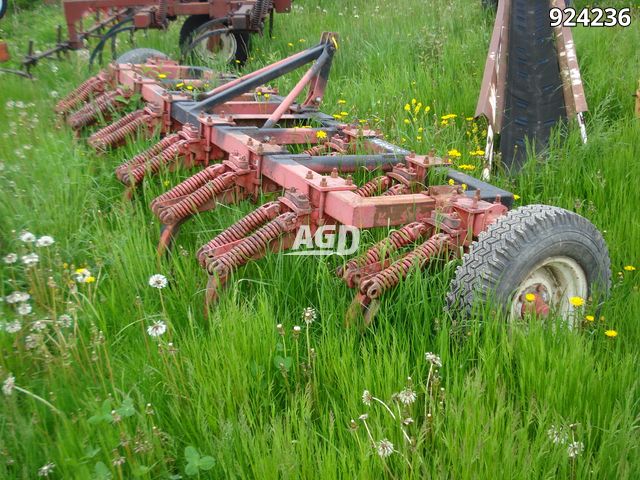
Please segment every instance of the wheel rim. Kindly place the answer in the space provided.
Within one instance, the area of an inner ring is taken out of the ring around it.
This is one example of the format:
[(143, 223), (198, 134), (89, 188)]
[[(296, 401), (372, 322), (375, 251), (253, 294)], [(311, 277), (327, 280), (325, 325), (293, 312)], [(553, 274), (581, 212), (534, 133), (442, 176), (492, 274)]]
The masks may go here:
[(222, 34), (211, 37), (199, 43), (194, 49), (194, 53), (203, 60), (216, 61), (222, 61), (229, 64), (235, 57), (237, 49), (237, 41), (235, 35), (228, 33), (224, 33)]
[[(532, 269), (530, 273), (516, 289), (511, 305), (510, 317), (511, 321), (522, 319), (527, 312), (534, 312), (545, 315), (551, 310), (561, 315), (566, 321), (569, 328), (573, 327), (576, 321), (576, 308), (570, 302), (571, 297), (587, 298), (588, 292), (588, 284), (585, 272), (575, 260), (564, 256), (555, 256), (545, 260)], [(527, 294), (534, 294), (533, 301), (531, 296)]]

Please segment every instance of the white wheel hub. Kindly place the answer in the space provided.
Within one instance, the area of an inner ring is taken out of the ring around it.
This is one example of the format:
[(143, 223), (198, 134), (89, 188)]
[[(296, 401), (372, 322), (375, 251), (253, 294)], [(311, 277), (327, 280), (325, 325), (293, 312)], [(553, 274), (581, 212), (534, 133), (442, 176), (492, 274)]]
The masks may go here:
[(526, 312), (534, 312), (540, 314), (545, 314), (550, 310), (562, 316), (571, 329), (576, 323), (576, 309), (570, 301), (571, 297), (579, 297), (585, 300), (588, 294), (588, 284), (585, 272), (575, 260), (565, 256), (555, 256), (546, 259), (535, 267), (516, 289), (511, 305), (510, 314), (510, 320), (522, 319)]

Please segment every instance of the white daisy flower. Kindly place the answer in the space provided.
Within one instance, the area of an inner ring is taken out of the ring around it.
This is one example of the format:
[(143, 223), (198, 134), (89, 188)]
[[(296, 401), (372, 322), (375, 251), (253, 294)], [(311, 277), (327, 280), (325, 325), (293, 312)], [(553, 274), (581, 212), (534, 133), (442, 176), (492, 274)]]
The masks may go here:
[(24, 264), (28, 266), (36, 264), (39, 260), (39, 256), (35, 253), (29, 253), (31, 254), (23, 255), (21, 259), (23, 263)]
[(21, 322), (19, 320), (15, 320), (5, 325), (5, 331), (9, 333), (16, 333), (21, 330), (22, 326)]
[(18, 259), (18, 255), (15, 253), (8, 253), (3, 259), (5, 264), (14, 264), (16, 263)]
[(32, 308), (30, 304), (26, 303), (20, 303), (16, 309), (16, 311), (19, 315), (23, 315), (21, 316), (27, 315), (32, 312)]
[(3, 394), (7, 396), (11, 395), (15, 387), (15, 378), (13, 375), (9, 374), (9, 376), (4, 381), (2, 386), (2, 390)]
[(147, 328), (147, 333), (152, 337), (158, 337), (162, 335), (166, 332), (167, 328), (166, 322), (162, 321), (157, 321)]
[(36, 241), (36, 237), (33, 233), (26, 231), (24, 231), (20, 234), (19, 239), (24, 243), (32, 243)]
[(150, 277), (148, 282), (149, 286), (154, 287), (152, 288), (162, 289), (166, 287), (168, 283), (167, 279), (164, 275), (160, 274), (155, 274)]
[(30, 295), (28, 293), (24, 292), (15, 291), (6, 297), (5, 296), (5, 301), (10, 304), (13, 304), (21, 302), (25, 302), (29, 300), (30, 299)]
[(53, 245), (55, 241), (54, 241), (53, 237), (49, 236), (42, 236), (35, 243), (36, 247), (47, 247)]
[(561, 427), (556, 427), (555, 425), (551, 425), (547, 432), (547, 434), (551, 441), (555, 444), (562, 444), (566, 443), (568, 439), (568, 435), (566, 431)]
[(47, 326), (47, 322), (44, 320), (37, 320), (31, 324), (31, 330), (34, 331), (40, 331), (45, 330)]
[(388, 457), (393, 454), (394, 450), (394, 445), (390, 441), (385, 438), (377, 443), (375, 448), (377, 453), (380, 457), (384, 458)]
[(73, 322), (73, 320), (71, 316), (67, 314), (63, 314), (58, 317), (57, 322), (58, 325), (63, 328), (68, 328), (72, 326)]

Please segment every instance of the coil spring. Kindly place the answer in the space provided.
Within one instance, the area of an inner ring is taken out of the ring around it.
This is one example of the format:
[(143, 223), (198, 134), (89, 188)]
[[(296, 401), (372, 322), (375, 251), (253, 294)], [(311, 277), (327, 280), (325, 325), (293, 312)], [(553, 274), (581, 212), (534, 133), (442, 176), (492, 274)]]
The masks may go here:
[(251, 232), (268, 221), (273, 220), (280, 212), (280, 204), (277, 200), (263, 205), (247, 215), (226, 229), (202, 247), (200, 249), (197, 254), (200, 264), (204, 267), (209, 258), (208, 253), (212, 250), (232, 242), (237, 241), (245, 237)]
[(197, 212), (199, 207), (205, 204), (208, 200), (213, 199), (218, 195), (226, 190), (235, 182), (236, 174), (232, 172), (228, 172), (210, 181), (192, 193), (186, 198), (174, 205), (168, 207), (160, 213), (160, 219), (163, 224), (172, 224), (179, 220)]
[(158, 24), (161, 26), (165, 25), (166, 21), (168, 6), (168, 0), (160, 0), (159, 3), (157, 21), (158, 19)]
[(366, 252), (363, 256), (349, 261), (345, 267), (346, 271), (353, 270), (366, 265), (370, 265), (381, 261), (388, 257), (393, 252), (413, 242), (426, 233), (429, 228), (427, 225), (421, 222), (412, 222), (395, 231), (391, 232), (388, 237), (377, 243)]
[(378, 298), (387, 290), (396, 286), (408, 273), (416, 263), (422, 268), (427, 261), (432, 257), (440, 253), (446, 245), (447, 240), (449, 236), (445, 234), (439, 234), (430, 238), (425, 242), (414, 250), (388, 267), (364, 282), (360, 288), (361, 292), (365, 294), (372, 299)]
[(228, 252), (216, 258), (207, 265), (207, 271), (211, 274), (217, 274), (223, 277), (227, 275), (232, 270), (247, 263), (254, 255), (266, 249), (270, 242), (274, 240), (284, 233), (286, 229), (286, 225), (296, 219), (297, 215), (292, 212), (287, 212), (280, 215), (270, 222), (245, 239)]
[(409, 187), (403, 184), (398, 184), (392, 186), (384, 192), (383, 191), (382, 196), (391, 196), (402, 195), (408, 193), (409, 193)]
[(154, 211), (164, 202), (168, 200), (184, 196), (190, 194), (203, 185), (208, 181), (213, 179), (225, 172), (226, 166), (219, 164), (208, 167), (185, 180), (168, 191), (155, 198), (151, 203), (151, 207)]
[(106, 92), (96, 98), (94, 102), (87, 104), (67, 118), (67, 122), (70, 127), (74, 129), (79, 129), (96, 121), (99, 114), (103, 113), (110, 108), (115, 108), (119, 94), (117, 91), (109, 91), (111, 92)]
[(171, 134), (166, 137), (148, 149), (141, 153), (126, 161), (116, 168), (116, 176), (122, 180), (121, 177), (134, 167), (143, 164), (180, 140), (180, 136), (177, 134)]
[(169, 147), (145, 163), (134, 167), (120, 176), (121, 181), (128, 185), (138, 185), (148, 173), (155, 173), (164, 165), (172, 162), (179, 156), (181, 148), (188, 143), (184, 140), (180, 140)]
[(258, 30), (262, 21), (266, 16), (269, 12), (272, 6), (272, 0), (257, 0), (251, 12), (250, 17), (250, 29), (254, 30)]
[(129, 135), (138, 130), (138, 127), (145, 123), (150, 117), (142, 110), (138, 110), (126, 115), (114, 123), (98, 131), (89, 137), (88, 144), (97, 149), (106, 149), (107, 147), (112, 146), (123, 140)]
[(60, 114), (66, 114), (74, 108), (81, 103), (85, 103), (93, 93), (102, 89), (104, 83), (97, 75), (88, 79), (71, 92), (57, 103), (55, 111)]
[(390, 177), (386, 176), (380, 176), (371, 180), (353, 192), (357, 195), (364, 197), (370, 197), (377, 193), (378, 191), (383, 190), (387, 190), (391, 185), (392, 181)]

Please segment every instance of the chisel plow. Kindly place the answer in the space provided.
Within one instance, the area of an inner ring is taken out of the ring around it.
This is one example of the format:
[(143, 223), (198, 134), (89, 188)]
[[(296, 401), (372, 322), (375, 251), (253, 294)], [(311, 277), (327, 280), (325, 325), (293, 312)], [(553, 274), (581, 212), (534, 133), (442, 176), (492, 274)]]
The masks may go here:
[[(87, 142), (99, 152), (114, 149), (133, 138), (160, 134), (161, 140), (117, 167), (115, 173), (130, 197), (135, 188), (162, 170), (190, 168), (196, 173), (151, 201), (151, 209), (163, 225), (157, 251), (164, 252), (182, 224), (194, 215), (215, 209), (218, 204), (258, 199), (264, 193), (279, 194), (215, 236), (198, 250), (197, 259), (209, 277), (206, 292), (206, 303), (211, 306), (236, 269), (271, 252), (291, 249), (302, 227), (313, 235), (318, 229), (343, 225), (359, 229), (392, 228), (388, 237), (342, 265), (336, 273), (357, 293), (348, 317), (362, 315), (369, 323), (384, 292), (396, 286), (415, 268), (424, 268), (435, 259), (451, 259), (464, 253), (478, 236), (506, 215), (513, 202), (513, 194), (447, 167), (450, 161), (431, 152), (421, 156), (385, 141), (380, 134), (362, 125), (347, 125), (319, 111), (337, 44), (336, 34), (324, 33), (318, 45), (239, 78), (224, 77), (205, 69), (183, 66), (166, 59), (149, 59), (144, 65), (113, 64), (60, 101), (57, 108), (71, 128), (80, 131), (107, 118), (112, 124), (92, 131)], [(532, 292), (548, 300), (518, 305), (519, 313), (533, 310), (546, 314), (549, 296), (543, 281), (528, 285), (519, 294), (521, 299)], [(288, 94), (280, 95), (266, 84), (307, 64), (311, 64)], [(137, 93), (144, 101), (144, 108), (123, 115), (124, 99)], [(446, 178), (445, 184), (431, 184), (430, 178)], [(355, 182), (366, 169), (369, 181)]]

